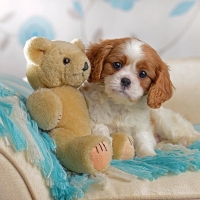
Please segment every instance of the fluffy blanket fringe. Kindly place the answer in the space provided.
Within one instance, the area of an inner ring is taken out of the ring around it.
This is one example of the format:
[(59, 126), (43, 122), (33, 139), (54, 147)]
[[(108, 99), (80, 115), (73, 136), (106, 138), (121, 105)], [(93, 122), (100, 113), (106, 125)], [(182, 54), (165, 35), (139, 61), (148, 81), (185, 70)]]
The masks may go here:
[(196, 141), (188, 148), (183, 147), (178, 145), (167, 144), (160, 150), (156, 150), (157, 154), (157, 155), (153, 157), (137, 158), (137, 157), (132, 160), (128, 160), (120, 161), (116, 160), (112, 161), (112, 166), (113, 166), (123, 171), (136, 176), (139, 178), (144, 179), (148, 179), (152, 181), (153, 180), (165, 175), (172, 174), (179, 174), (187, 171), (188, 170), (195, 171), (200, 169), (200, 141)]
[[(37, 125), (36, 122), (31, 119), (26, 107), (26, 98), (12, 90), (5, 87), (4, 85), (0, 84), (0, 137), (4, 139), (8, 145), (10, 145), (17, 151), (25, 151), (28, 161), (36, 165), (41, 171), (49, 187), (54, 198), (60, 200), (69, 200), (83, 197), (86, 190), (92, 183), (100, 181), (103, 177), (107, 178), (105, 174), (98, 178), (93, 178), (85, 174), (78, 174), (72, 173), (68, 170), (64, 170), (55, 156), (56, 147), (54, 141), (50, 138), (48, 134), (40, 130)], [(139, 178), (153, 180), (165, 175), (182, 173), (188, 170), (196, 171), (200, 169), (200, 141), (196, 141), (188, 148), (176, 145), (167, 144), (161, 150), (157, 150), (157, 154), (155, 157), (137, 158), (130, 160), (121, 161), (117, 160), (113, 160), (111, 164), (114, 167), (127, 173), (134, 175)]]

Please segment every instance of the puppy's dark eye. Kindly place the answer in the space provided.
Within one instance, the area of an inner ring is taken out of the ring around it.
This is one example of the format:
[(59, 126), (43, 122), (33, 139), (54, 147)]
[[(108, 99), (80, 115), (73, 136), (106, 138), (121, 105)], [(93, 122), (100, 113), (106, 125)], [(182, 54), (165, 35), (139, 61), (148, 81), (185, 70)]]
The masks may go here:
[(113, 65), (114, 69), (118, 70), (122, 68), (122, 64), (119, 62), (114, 62)]
[(64, 58), (63, 61), (64, 65), (68, 64), (69, 62), (70, 64), (70, 59), (68, 58)]
[(142, 69), (139, 73), (139, 77), (141, 78), (145, 78), (147, 75), (148, 74), (144, 71)]

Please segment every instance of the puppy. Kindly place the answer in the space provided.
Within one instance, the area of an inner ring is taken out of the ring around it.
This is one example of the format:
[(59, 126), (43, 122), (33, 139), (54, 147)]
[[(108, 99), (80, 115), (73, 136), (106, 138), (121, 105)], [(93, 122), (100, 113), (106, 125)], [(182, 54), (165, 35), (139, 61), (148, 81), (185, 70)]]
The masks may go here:
[(92, 126), (93, 134), (101, 134), (108, 137), (112, 136), (114, 141), (114, 134), (125, 133), (131, 135), (133, 138), (135, 150), (138, 157), (151, 156), (155, 155), (156, 140), (155, 134), (160, 141), (165, 141), (173, 143), (180, 143), (186, 145), (199, 138), (200, 134), (194, 130), (192, 125), (178, 114), (164, 108), (160, 106), (172, 97), (173, 91), (173, 87), (168, 70), (168, 66), (163, 62), (155, 50), (147, 44), (135, 38), (119, 38), (121, 39), (103, 40), (98, 43), (90, 45), (87, 51), (87, 55), (91, 64), (91, 74), (88, 81), (81, 90), (85, 96), (88, 104), (89, 110), (92, 120)]

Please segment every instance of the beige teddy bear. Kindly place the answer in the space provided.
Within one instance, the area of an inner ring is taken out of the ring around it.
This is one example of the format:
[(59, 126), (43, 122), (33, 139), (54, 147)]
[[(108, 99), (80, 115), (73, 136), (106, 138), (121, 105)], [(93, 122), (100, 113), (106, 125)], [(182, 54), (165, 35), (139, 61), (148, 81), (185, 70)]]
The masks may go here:
[(85, 100), (83, 96), (77, 88), (86, 80), (88, 79), (90, 72), (90, 66), (89, 61), (84, 52), (85, 48), (84, 44), (79, 40), (75, 40), (71, 43), (62, 41), (51, 41), (45, 38), (34, 37), (26, 42), (24, 49), (24, 53), (27, 61), (27, 77), (29, 82), (35, 91), (29, 97), (27, 101), (27, 107), (33, 119), (37, 122), (39, 127), (44, 130), (49, 131), (49, 133), (55, 140), (57, 147), (57, 156), (63, 166), (75, 172), (93, 174), (97, 171), (105, 170), (110, 163), (112, 156), (112, 148), (108, 139), (103, 136), (91, 135), (90, 120), (89, 114)]

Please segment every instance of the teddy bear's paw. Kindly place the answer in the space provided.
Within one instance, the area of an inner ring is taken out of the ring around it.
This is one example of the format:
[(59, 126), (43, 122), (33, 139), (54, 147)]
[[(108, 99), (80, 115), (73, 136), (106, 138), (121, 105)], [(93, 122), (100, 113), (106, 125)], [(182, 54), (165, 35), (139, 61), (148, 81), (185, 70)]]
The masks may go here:
[(107, 142), (100, 142), (98, 145), (91, 150), (90, 155), (91, 162), (92, 162), (94, 167), (97, 171), (101, 171), (105, 169), (109, 164), (111, 160), (112, 154), (112, 150), (110, 146)]
[(132, 159), (135, 155), (134, 147), (133, 142), (134, 141), (129, 138), (127, 138), (126, 142), (125, 140), (124, 146), (122, 150), (121, 158), (119, 159), (124, 160)]
[(129, 134), (118, 132), (114, 133), (112, 133), (111, 136), (113, 139), (113, 145), (112, 143), (113, 149), (113, 159), (117, 159), (122, 160), (132, 159), (135, 155), (135, 152), (133, 139)]

